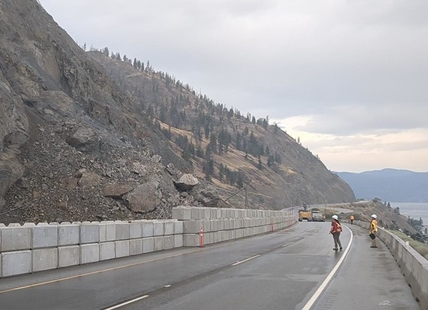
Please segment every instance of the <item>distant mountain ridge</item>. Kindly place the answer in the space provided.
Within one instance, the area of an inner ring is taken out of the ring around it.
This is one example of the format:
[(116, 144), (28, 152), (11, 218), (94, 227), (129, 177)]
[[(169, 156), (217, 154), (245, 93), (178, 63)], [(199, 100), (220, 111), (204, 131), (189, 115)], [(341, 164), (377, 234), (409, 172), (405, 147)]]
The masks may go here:
[(379, 198), (384, 201), (395, 202), (428, 202), (428, 172), (416, 172), (407, 170), (393, 169), (388, 168), (380, 170), (366, 171), (361, 173), (339, 172), (335, 172), (338, 176), (351, 186), (357, 198), (371, 199), (375, 198)]

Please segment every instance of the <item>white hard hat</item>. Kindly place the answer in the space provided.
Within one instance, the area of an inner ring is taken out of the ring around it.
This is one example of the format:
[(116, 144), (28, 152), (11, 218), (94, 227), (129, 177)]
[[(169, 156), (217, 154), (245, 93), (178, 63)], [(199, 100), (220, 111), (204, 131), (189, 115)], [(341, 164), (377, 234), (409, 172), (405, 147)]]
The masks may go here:
[(377, 215), (376, 214), (372, 214), (371, 217), (376, 219), (377, 217)]
[(333, 215), (332, 217), (333, 219), (338, 220), (338, 216), (337, 215)]

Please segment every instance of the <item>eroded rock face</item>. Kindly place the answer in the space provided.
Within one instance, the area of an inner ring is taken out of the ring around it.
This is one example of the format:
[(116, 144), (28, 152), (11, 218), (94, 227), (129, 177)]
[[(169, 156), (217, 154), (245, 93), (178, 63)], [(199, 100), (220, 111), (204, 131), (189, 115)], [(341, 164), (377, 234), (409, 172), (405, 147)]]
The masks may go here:
[[(186, 113), (188, 121), (181, 123), (175, 119), (172, 125), (189, 136), (193, 136), (191, 118), (198, 118), (200, 113), (216, 117), (206, 109), (204, 101), (190, 89), (177, 82), (175, 87), (165, 87), (166, 80), (152, 72), (124, 72), (122, 66), (101, 53), (86, 53), (57, 25), (36, 0), (0, 0), (0, 223), (18, 222), (115, 220), (169, 218), (173, 207), (179, 204), (218, 207), (242, 207), (244, 203), (242, 188), (225, 184), (221, 188), (219, 179), (212, 182), (204, 180), (201, 161), (192, 165), (182, 158), (182, 152), (174, 142), (166, 139), (156, 119), (145, 110), (157, 98), (160, 110), (160, 103), (182, 101), (173, 117)], [(239, 170), (239, 179), (252, 185), (247, 202), (254, 208), (280, 208), (285, 201), (290, 204), (313, 201), (326, 197), (332, 201), (355, 200), (351, 189), (326, 169), (320, 161), (285, 134), (280, 137), (260, 127), (252, 129), (262, 142), (281, 154), (288, 163), (260, 170), (250, 161), (239, 155), (240, 151), (235, 149), (235, 170)], [(240, 128), (231, 121), (228, 131), (236, 135)], [(152, 83), (159, 84), (159, 92), (154, 92)], [(119, 69), (102, 65), (103, 61)], [(184, 103), (188, 104), (188, 111), (184, 110)]]
[[(0, 200), (1, 200), (0, 204), (4, 205), (5, 203), (3, 197), (9, 189), (24, 173), (24, 167), (16, 158), (20, 148), (28, 139), (28, 121), (23, 109), (21, 100), (16, 95), (13, 91), (9, 83), (0, 70)], [(3, 55), (0, 51), (0, 57)]]
[[(107, 219), (112, 220), (143, 218), (142, 213), (151, 211), (147, 218), (170, 217), (171, 209), (181, 200), (171, 175), (165, 171), (165, 164), (189, 166), (167, 146), (163, 146), (160, 134), (146, 118), (138, 104), (107, 75), (104, 69), (83, 51), (54, 21), (35, 0), (0, 0), (0, 206), (2, 210), (0, 222), (74, 221)], [(163, 156), (168, 157), (168, 162), (164, 162)], [(152, 180), (159, 180), (157, 187)], [(162, 149), (162, 155), (155, 153)], [(126, 194), (129, 200), (123, 199)]]

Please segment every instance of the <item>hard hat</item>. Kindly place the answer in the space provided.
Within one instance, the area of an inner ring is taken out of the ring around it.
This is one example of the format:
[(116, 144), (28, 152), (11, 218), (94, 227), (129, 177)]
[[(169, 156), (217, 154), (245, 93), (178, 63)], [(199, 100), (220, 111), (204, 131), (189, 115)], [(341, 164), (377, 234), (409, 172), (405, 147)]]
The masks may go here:
[(338, 216), (337, 215), (333, 215), (332, 217), (333, 219), (338, 220)]
[(376, 214), (372, 214), (371, 217), (376, 219), (377, 217), (377, 215)]

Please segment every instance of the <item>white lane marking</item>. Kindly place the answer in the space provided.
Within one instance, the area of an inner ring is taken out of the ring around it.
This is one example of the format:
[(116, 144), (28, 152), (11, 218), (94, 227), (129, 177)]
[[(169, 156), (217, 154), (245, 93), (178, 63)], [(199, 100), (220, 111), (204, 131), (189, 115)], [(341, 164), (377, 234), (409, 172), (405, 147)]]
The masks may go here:
[(95, 271), (79, 274), (56, 279), (27, 285), (18, 287), (11, 288), (3, 290), (0, 290), (0, 294), (12, 292), (14, 291), (26, 289), (50, 284), (79, 278), (93, 275), (120, 269), (141, 265), (148, 263), (166, 259), (171, 258), (182, 256), (193, 253), (201, 252), (202, 251), (199, 247), (198, 249), (184, 253), (180, 253), (173, 255), (156, 258), (140, 262), (127, 264)]
[(256, 258), (260, 256), (261, 255), (257, 255), (250, 257), (241, 261), (238, 261), (231, 265), (234, 266), (235, 266), (243, 263)]
[(146, 298), (150, 296), (148, 295), (143, 295), (143, 296), (136, 298), (120, 304), (107, 308), (103, 309), (106, 310), (111, 310), (119, 308), (132, 303)]
[(166, 285), (163, 287), (167, 288), (171, 287), (171, 285)]
[(307, 303), (302, 309), (303, 310), (310, 310), (311, 308), (320, 296), (326, 287), (330, 282), (340, 266), (343, 262), (346, 256), (350, 249), (353, 239), (353, 234), (349, 227), (345, 226), (349, 231), (351, 235), (351, 237), (348, 245), (346, 249), (343, 253), (341, 257), (335, 266), (320, 286), (314, 294)]

